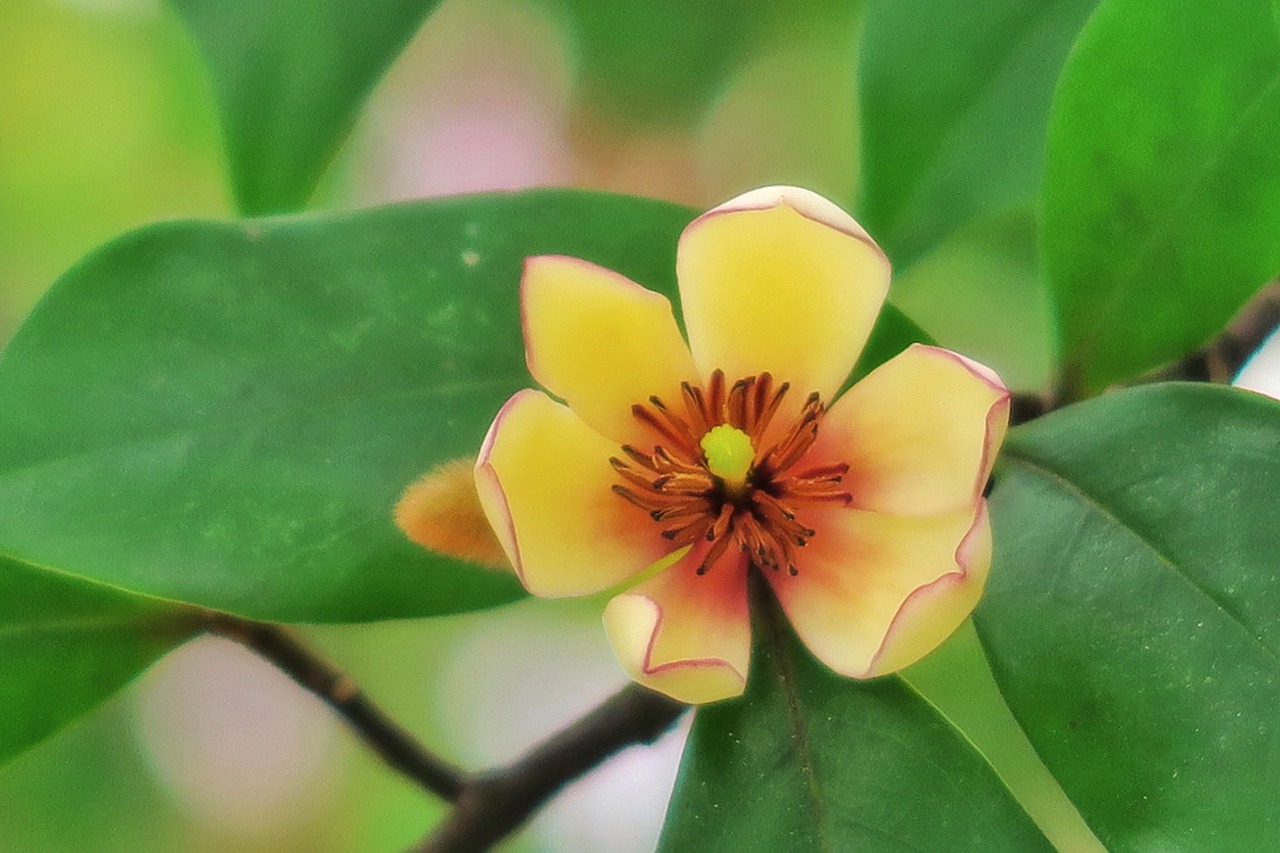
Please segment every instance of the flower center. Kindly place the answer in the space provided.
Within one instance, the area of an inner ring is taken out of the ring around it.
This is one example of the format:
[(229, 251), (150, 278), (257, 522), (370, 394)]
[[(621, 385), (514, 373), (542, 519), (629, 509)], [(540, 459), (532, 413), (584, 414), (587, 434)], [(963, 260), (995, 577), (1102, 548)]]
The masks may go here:
[(741, 430), (729, 424), (720, 424), (710, 429), (699, 442), (706, 460), (708, 471), (723, 480), (726, 490), (741, 498), (746, 488), (747, 477), (754, 459), (754, 450), (750, 437)]
[(647, 512), (654, 522), (664, 525), (661, 535), (677, 547), (703, 540), (711, 543), (697, 571), (701, 575), (735, 544), (757, 566), (797, 574), (796, 549), (806, 546), (816, 532), (797, 520), (797, 509), (805, 503), (850, 503), (852, 495), (839, 486), (848, 470), (847, 463), (799, 467), (799, 463), (816, 440), (825, 408), (817, 392), (810, 395), (789, 426), (774, 435), (768, 429), (790, 387), (787, 382), (775, 387), (769, 372), (739, 380), (727, 389), (722, 371), (716, 370), (705, 388), (682, 383), (683, 413), (670, 408), (658, 397), (632, 407), (633, 416), (660, 437), (651, 454), (626, 444), (621, 449), (626, 458), (613, 457), (610, 461), (623, 482), (612, 487), (615, 493)]

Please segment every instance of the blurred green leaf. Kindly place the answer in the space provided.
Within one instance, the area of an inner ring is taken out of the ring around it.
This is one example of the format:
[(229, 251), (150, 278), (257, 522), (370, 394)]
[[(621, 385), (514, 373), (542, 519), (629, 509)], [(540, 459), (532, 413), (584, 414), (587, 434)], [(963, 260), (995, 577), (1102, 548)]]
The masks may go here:
[[(757, 643), (745, 698), (699, 708), (687, 746), (659, 847), (660, 851), (756, 851), (927, 850), (1020, 851), (1053, 850), (973, 746), (928, 703), (897, 677), (861, 683), (834, 675), (812, 659), (787, 630), (778, 625)], [(782, 617), (764, 616), (762, 626)]]
[(1261, 850), (1274, 848), (1280, 806), (1273, 781), (1280, 776), (1280, 732), (1275, 725), (1280, 699), (1280, 532), (1274, 513), (1280, 489), (1280, 404), (1246, 392), (1214, 386), (1162, 385), (1123, 392), (1069, 408), (1010, 432), (991, 502), (997, 558), (975, 621), (1003, 692), (1034, 746), (1109, 850)]
[(1265, 0), (1207, 4), (1193, 0), (1106, 0), (1083, 32), (1055, 96), (1048, 137), (1042, 224), (1043, 261), (1057, 300), (1068, 378), (1078, 391), (1094, 390), (1177, 357), (1212, 335), (1254, 291), (1280, 271), (1280, 65), (1280, 47), (1273, 7)]
[(868, 227), (901, 267), (972, 218), (1029, 202), (1037, 194), (1043, 166), (1043, 138), (1054, 84), (1072, 41), (1097, 0), (997, 0), (977, 3), (966, 0), (872, 0), (867, 4), (860, 69), (864, 198), (861, 210)]
[(161, 655), (193, 634), (195, 625), (177, 606), (133, 596), (108, 587), (42, 569), (0, 556), (0, 764), (8, 760), (106, 699)]
[(856, 365), (840, 394), (881, 364), (900, 353), (913, 343), (935, 344), (934, 340), (912, 320), (892, 305), (884, 304)]
[(402, 489), (436, 462), (474, 454), (492, 417), (511, 392), (532, 384), (524, 362), (517, 292), (524, 256), (548, 252), (582, 256), (672, 295), (676, 238), (694, 213), (675, 204), (564, 190), (422, 202), (347, 215), (226, 224), (172, 222), (129, 234), (91, 256), (57, 283), (0, 359), (0, 552), (128, 589), (274, 621), (349, 621), (429, 615), (490, 606), (521, 595), (515, 578), (435, 556), (408, 542), (393, 525), (390, 513)]
[(613, 120), (634, 124), (690, 124), (696, 117), (758, 37), (760, 26), (756, 16), (743, 13), (740, 0), (671, 0), (658, 3), (601, 3), (596, 0), (548, 0), (566, 11), (573, 43), (580, 58), (584, 97)]
[(286, 212), (302, 208), (352, 125), (368, 93), (440, 0), (170, 0), (183, 18), (208, 62), (220, 107), (234, 194), (241, 212), (251, 215)]
[(796, 28), (848, 32), (852, 43), (858, 3), (841, 0), (807, 0), (781, 5), (765, 0), (653, 0), (643, 3), (603, 3), (596, 0), (543, 0), (565, 14), (578, 64), (582, 98), (612, 122), (623, 125), (687, 126), (693, 124), (725, 86), (734, 72), (766, 43)]
[(665, 0), (658, 3), (600, 3), (596, 0), (546, 0), (566, 14), (582, 80), (580, 96), (611, 122), (637, 126), (648, 124), (691, 124), (760, 35), (759, 15), (745, 14), (740, 0)]
[(1012, 388), (1042, 390), (1049, 387), (1056, 369), (1052, 347), (1054, 337), (1048, 295), (1040, 277), (1036, 243), (1037, 233), (1033, 210), (1028, 207), (970, 221), (913, 263), (904, 273), (895, 277), (893, 288), (895, 302), (939, 340), (940, 344), (976, 359), (998, 371), (1003, 380)]

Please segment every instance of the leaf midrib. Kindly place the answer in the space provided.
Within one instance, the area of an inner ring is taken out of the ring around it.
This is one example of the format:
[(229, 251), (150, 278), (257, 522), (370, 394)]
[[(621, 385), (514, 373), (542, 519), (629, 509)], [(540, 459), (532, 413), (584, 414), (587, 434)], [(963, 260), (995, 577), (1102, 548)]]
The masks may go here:
[[(766, 606), (764, 620), (772, 647), (771, 654), (776, 667), (779, 683), (787, 708), (788, 725), (792, 736), (791, 740), (796, 746), (796, 761), (808, 795), (808, 803), (817, 833), (819, 850), (823, 853), (842, 853), (831, 838), (831, 830), (825, 798), (816, 770), (810, 743), (808, 725), (804, 715), (803, 704), (796, 690), (797, 680), (791, 656), (792, 651), (785, 639), (786, 629), (781, 623), (782, 617), (772, 606)], [(893, 836), (880, 827), (846, 816), (852, 822), (875, 835), (889, 839), (902, 847), (921, 853), (925, 851), (899, 837)]]
[(1079, 364), (1089, 362), (1100, 341), (1108, 339), (1120, 315), (1117, 308), (1130, 297), (1130, 290), (1140, 271), (1151, 268), (1148, 259), (1158, 246), (1163, 244), (1175, 223), (1187, 220), (1186, 213), (1211, 177), (1221, 166), (1237, 139), (1253, 121), (1263, 102), (1280, 88), (1280, 63), (1277, 63), (1270, 80), (1240, 114), (1236, 121), (1189, 181), (1184, 182), (1182, 191), (1171, 204), (1161, 205), (1161, 213), (1147, 237), (1130, 256), (1127, 264), (1111, 279), (1113, 283), (1102, 300), (1100, 308), (1090, 314), (1100, 322), (1081, 341), (1077, 351)]
[(1067, 493), (1076, 497), (1089, 508), (1100, 515), (1141, 544), (1155, 556), (1159, 564), (1206, 600), (1231, 624), (1247, 637), (1250, 643), (1255, 646), (1280, 669), (1280, 652), (1266, 644), (1241, 618), (1219, 600), (1157, 545), (1155, 539), (1124, 519), (1123, 513), (1088, 492), (1065, 474), (1056, 470), (1044, 462), (1011, 445), (1006, 447), (1001, 459), (1006, 463), (1024, 468), (1030, 476), (1039, 476)]
[(404, 389), (378, 394), (355, 397), (338, 396), (326, 401), (312, 403), (293, 409), (279, 407), (263, 411), (255, 418), (208, 420), (196, 420), (167, 431), (126, 437), (94, 446), (82, 448), (70, 453), (47, 455), (10, 467), (0, 467), (0, 481), (10, 475), (49, 465), (62, 463), (137, 446), (160, 443), (231, 429), (257, 429), (303, 412), (309, 415), (318, 411), (333, 410), (365, 406), (373, 402), (401, 399), (427, 399), (455, 394), (479, 387), (499, 387), (528, 381), (526, 377), (514, 376), (448, 384), (424, 388)]
[(93, 633), (106, 633), (126, 631), (136, 636), (137, 629), (146, 629), (174, 621), (172, 616), (166, 618), (158, 614), (118, 614), (111, 616), (86, 616), (74, 618), (59, 618), (18, 623), (0, 624), (0, 643), (37, 635), (60, 636)]
[(803, 715), (799, 697), (796, 691), (796, 677), (787, 645), (784, 640), (780, 617), (773, 606), (767, 606), (764, 620), (768, 625), (778, 677), (787, 707), (788, 725), (791, 731), (793, 743), (797, 745), (797, 763), (808, 794), (809, 805), (818, 835), (820, 849), (826, 853), (836, 853), (829, 836), (825, 804), (815, 770), (809, 743), (808, 727)]

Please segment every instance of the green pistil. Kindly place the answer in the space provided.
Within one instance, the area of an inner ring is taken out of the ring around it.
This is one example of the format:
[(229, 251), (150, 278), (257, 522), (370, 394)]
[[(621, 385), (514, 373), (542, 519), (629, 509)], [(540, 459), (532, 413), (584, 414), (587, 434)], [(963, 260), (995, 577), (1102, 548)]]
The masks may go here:
[(709, 471), (724, 481), (731, 493), (741, 490), (745, 485), (755, 453), (749, 436), (741, 430), (727, 424), (722, 424), (712, 428), (702, 438), (700, 444), (706, 458)]

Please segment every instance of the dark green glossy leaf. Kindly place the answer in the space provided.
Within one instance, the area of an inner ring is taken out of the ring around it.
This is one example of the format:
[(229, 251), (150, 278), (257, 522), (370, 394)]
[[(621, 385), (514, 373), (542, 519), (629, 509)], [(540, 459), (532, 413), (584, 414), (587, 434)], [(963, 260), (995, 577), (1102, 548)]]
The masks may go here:
[(973, 746), (902, 680), (893, 677), (861, 683), (836, 676), (814, 661), (786, 630), (762, 630), (744, 698), (698, 709), (660, 844), (660, 851), (826, 851), (868, 850), (1031, 851), (1052, 849)]
[(207, 59), (221, 113), (233, 189), (240, 211), (253, 215), (301, 209), (352, 125), (367, 94), (440, 0), (172, 0)]
[(238, 224), (172, 223), (128, 234), (73, 269), (51, 290), (0, 359), (0, 552), (135, 591), (275, 621), (346, 621), (429, 615), (494, 605), (520, 595), (515, 579), (429, 554), (405, 540), (391, 522), (391, 509), (404, 486), (441, 460), (474, 455), (493, 415), (512, 392), (532, 384), (525, 366), (517, 300), (521, 263), (528, 254), (559, 253), (585, 257), (672, 295), (676, 240), (693, 212), (670, 204), (565, 190), (423, 202), (334, 217), (271, 220)]
[(901, 673), (901, 677), (954, 725), (979, 750), (1053, 846), (1064, 853), (1106, 853), (1037, 754), (1008, 707), (992, 674), (971, 619), (967, 620), (946, 642)]
[(1041, 229), (1045, 267), (1056, 295), (1068, 378), (1079, 391), (1094, 390), (1177, 357), (1211, 336), (1254, 291), (1280, 271), (1280, 44), (1272, 4), (1262, 0), (1207, 4), (1196, 0), (1105, 0), (1083, 32), (1055, 96), (1048, 137)]
[(975, 621), (1002, 690), (1030, 739), (1097, 835), (1112, 850), (1261, 850), (1274, 848), (1280, 812), (1274, 781), (1280, 777), (1280, 576), (1280, 527), (1274, 520), (1280, 492), (1280, 405), (1259, 396), (1218, 386), (1164, 385), (1127, 391), (1067, 409), (1011, 432), (990, 504), (997, 547), (995, 565)]
[(967, 221), (1031, 201), (1039, 188), (1043, 162), (1043, 138), (1053, 86), (1074, 37), (1098, 0), (986, 0), (871, 0), (867, 6), (860, 72), (865, 223), (898, 265), (905, 265)]
[(194, 623), (177, 607), (0, 557), (0, 764), (28, 748), (107, 698), (162, 654), (194, 633)]

